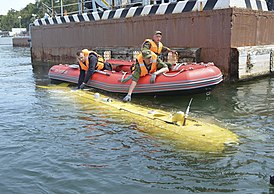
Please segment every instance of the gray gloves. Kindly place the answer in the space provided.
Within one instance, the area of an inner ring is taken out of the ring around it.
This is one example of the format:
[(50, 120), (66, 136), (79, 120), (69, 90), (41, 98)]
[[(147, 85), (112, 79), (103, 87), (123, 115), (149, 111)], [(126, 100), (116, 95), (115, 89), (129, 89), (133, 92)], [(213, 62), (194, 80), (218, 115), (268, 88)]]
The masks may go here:
[(79, 86), (79, 89), (82, 89), (80, 90), (84, 89), (85, 85), (85, 83), (83, 83)]
[(127, 94), (123, 99), (124, 102), (130, 102), (131, 100), (131, 95)]
[(150, 81), (150, 83), (155, 83), (156, 78), (156, 74), (153, 73), (151, 76)]

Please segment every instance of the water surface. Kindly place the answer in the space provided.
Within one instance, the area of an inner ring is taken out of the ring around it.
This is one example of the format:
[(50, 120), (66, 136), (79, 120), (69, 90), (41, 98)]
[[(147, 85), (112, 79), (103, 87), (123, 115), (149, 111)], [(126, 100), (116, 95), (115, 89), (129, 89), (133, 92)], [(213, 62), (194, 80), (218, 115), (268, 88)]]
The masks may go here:
[(79, 103), (60, 91), (52, 91), (39, 88), (35, 85), (46, 85), (50, 82), (47, 77), (47, 71), (52, 64), (31, 63), (30, 52), (28, 48), (14, 48), (10, 45), (0, 45), (0, 108), (1, 112), (0, 123), (0, 193), (172, 193), (195, 193), (199, 192), (208, 193), (272, 193), (273, 189), (269, 184), (269, 175), (274, 175), (273, 161), (274, 157), (274, 150), (273, 146), (274, 138), (274, 77), (270, 76), (256, 80), (234, 84), (220, 84), (209, 97), (204, 94), (182, 95), (133, 97), (133, 102), (151, 107), (158, 107), (162, 109), (174, 111), (185, 110), (190, 98), (195, 98), (191, 107), (191, 116), (226, 127), (240, 136), (241, 144), (235, 149), (229, 149), (219, 154), (200, 153), (196, 151), (176, 147), (173, 142), (156, 135), (145, 133), (142, 125), (137, 123), (132, 124), (122, 119), (117, 112), (105, 110), (96, 105)]

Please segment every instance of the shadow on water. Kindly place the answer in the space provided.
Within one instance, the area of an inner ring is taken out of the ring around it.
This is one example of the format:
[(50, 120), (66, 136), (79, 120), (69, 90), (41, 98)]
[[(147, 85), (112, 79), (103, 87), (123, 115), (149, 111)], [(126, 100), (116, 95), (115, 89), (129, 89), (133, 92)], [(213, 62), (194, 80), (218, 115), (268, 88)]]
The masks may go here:
[(36, 83), (36, 85), (47, 85), (51, 83), (51, 81), (48, 76), (48, 72), (50, 68), (54, 65), (57, 65), (54, 63), (46, 62), (42, 62), (34, 61), (32, 63), (33, 72)]

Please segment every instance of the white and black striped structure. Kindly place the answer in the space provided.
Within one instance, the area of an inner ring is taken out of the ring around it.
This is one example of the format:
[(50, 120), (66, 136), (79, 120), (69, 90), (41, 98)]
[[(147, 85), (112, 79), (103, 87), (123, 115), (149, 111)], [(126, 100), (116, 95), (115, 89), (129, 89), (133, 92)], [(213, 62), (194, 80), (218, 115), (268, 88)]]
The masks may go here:
[(138, 7), (122, 8), (115, 10), (108, 10), (101, 12), (84, 13), (80, 15), (76, 14), (67, 16), (61, 16), (45, 19), (39, 19), (35, 20), (34, 24), (35, 26), (48, 25), (60, 24), (74, 22), (94, 21), (103, 20), (117, 19), (122, 18), (127, 18), (140, 16), (153, 15), (174, 14), (179, 13), (195, 11), (199, 11), (219, 9), (224, 9), (233, 7), (249, 9), (256, 10), (268, 11), (267, 5), (265, 0), (187, 0), (183, 1), (179, 1), (175, 3), (166, 3), (150, 5)]

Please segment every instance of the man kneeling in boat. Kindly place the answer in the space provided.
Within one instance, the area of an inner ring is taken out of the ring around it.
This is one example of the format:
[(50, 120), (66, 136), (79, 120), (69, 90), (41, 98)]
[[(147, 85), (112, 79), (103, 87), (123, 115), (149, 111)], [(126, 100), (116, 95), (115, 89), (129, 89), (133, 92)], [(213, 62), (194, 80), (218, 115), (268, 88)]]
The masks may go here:
[(76, 54), (78, 62), (80, 68), (80, 72), (78, 82), (78, 89), (83, 89), (92, 76), (94, 74), (95, 70), (112, 70), (112, 68), (110, 64), (104, 61), (103, 57), (95, 52), (94, 51), (90, 51), (86, 49), (79, 51)]
[[(150, 73), (151, 74), (150, 83), (154, 83), (157, 75), (161, 74), (169, 71), (168, 65), (158, 58), (157, 55), (149, 50), (143, 50), (137, 57), (136, 64), (133, 66), (131, 78), (132, 78), (132, 82), (129, 88), (128, 93), (124, 98), (123, 101), (127, 102), (131, 101), (131, 95), (138, 82), (139, 78), (145, 76)], [(120, 81), (124, 82), (128, 81), (127, 77), (126, 79)]]

